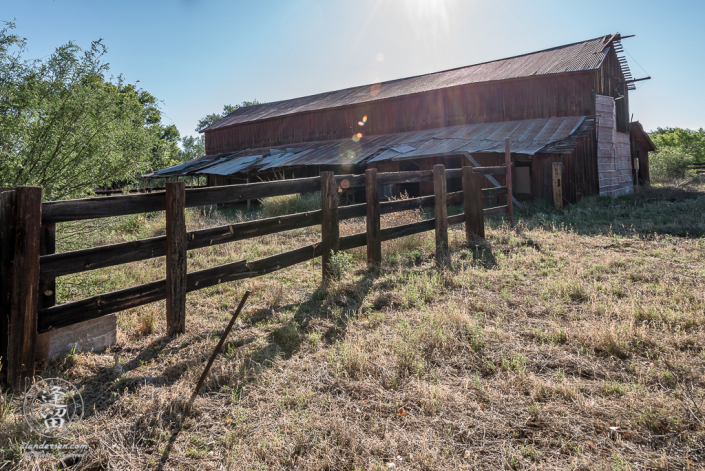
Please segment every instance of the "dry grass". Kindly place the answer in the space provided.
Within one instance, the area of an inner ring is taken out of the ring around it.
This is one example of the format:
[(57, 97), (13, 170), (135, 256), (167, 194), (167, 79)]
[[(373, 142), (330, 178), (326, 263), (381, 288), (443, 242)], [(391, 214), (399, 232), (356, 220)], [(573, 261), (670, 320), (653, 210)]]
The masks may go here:
[[(159, 303), (119, 314), (119, 345), (122, 349), (123, 377), (111, 378), (112, 354), (79, 354), (40, 366), (40, 375), (65, 377), (80, 387), (88, 411), (75, 436), (64, 441), (94, 444), (91, 453), (71, 469), (153, 469), (168, 452), (165, 469), (333, 469), (505, 469), (703, 469), (705, 445), (705, 329), (705, 240), (656, 233), (600, 231), (561, 228), (561, 219), (569, 216), (528, 217), (511, 230), (500, 219), (489, 223), (487, 244), (472, 249), (464, 246), (462, 225), (450, 230), (452, 268), (440, 269), (432, 258), (434, 234), (429, 233), (383, 243), (384, 263), (377, 272), (364, 270), (365, 248), (353, 250), (353, 268), (326, 290), (320, 288), (320, 264), (318, 260), (253, 280), (214, 287), (187, 295), (187, 334), (174, 339), (166, 338), (163, 304)], [(189, 271), (243, 258), (251, 260), (316, 241), (320, 233), (311, 228), (190, 252)], [(59, 296), (66, 300), (163, 277), (163, 260), (152, 260), (71, 277), (60, 287)], [(4, 458), (19, 468), (47, 469), (57, 462), (18, 458), (16, 444), (32, 439), (21, 417), (19, 398), (5, 398), (0, 407)], [(191, 411), (184, 407), (207, 358), (246, 287), (254, 292)], [(157, 231), (163, 222), (157, 217), (140, 221), (138, 232), (102, 232), (102, 240), (123, 239)], [(425, 216), (419, 212), (385, 216), (385, 226), (409, 223)], [(227, 214), (190, 215), (189, 228), (202, 227)], [(364, 231), (364, 219), (342, 223), (342, 235)]]

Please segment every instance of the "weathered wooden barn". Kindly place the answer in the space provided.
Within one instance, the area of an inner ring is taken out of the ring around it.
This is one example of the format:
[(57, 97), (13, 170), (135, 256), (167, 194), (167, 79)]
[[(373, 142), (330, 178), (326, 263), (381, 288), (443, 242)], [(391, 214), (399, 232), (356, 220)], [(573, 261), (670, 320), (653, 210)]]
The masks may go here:
[[(563, 195), (570, 203), (590, 195), (619, 195), (632, 191), (635, 181), (648, 181), (648, 152), (654, 146), (639, 123), (630, 123), (629, 92), (635, 88), (621, 44), (622, 37), (619, 33), (518, 56), (419, 76), (282, 101), (241, 108), (204, 129), (207, 156), (147, 175), (156, 178), (186, 175), (207, 175), (209, 185), (317, 175), (320, 171), (333, 169), (338, 173), (360, 173), (366, 168), (376, 167), (381, 171), (428, 169), (441, 162), (451, 169), (465, 165), (502, 165), (505, 137), (509, 137), (515, 170), (514, 194), (526, 198), (551, 197), (551, 162), (564, 162)], [(430, 194), (430, 189), (418, 183), (401, 188), (384, 188), (387, 195), (406, 189), (411, 194)], [(459, 182), (450, 182), (448, 190), (455, 190)]]

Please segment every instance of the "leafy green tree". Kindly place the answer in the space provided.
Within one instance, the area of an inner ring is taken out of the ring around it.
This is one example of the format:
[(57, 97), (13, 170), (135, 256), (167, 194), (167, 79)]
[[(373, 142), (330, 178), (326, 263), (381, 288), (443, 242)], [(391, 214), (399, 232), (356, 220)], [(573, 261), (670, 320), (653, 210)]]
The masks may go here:
[(657, 130), (650, 135), (658, 151), (668, 148), (672, 149), (677, 148), (682, 152), (686, 153), (692, 157), (695, 163), (701, 164), (705, 164), (705, 129), (701, 128), (697, 131), (679, 128), (657, 128)]
[(25, 59), (26, 39), (11, 33), (16, 25), (6, 21), (0, 32), (0, 188), (26, 184), (44, 186), (44, 199), (58, 199), (83, 196), (98, 187), (121, 181), (133, 181), (134, 177), (152, 169), (172, 165), (178, 160), (178, 131), (172, 126), (164, 128), (160, 123), (161, 115), (154, 96), (125, 82), (121, 76), (107, 80), (108, 65), (103, 58), (107, 51), (101, 41), (93, 41), (87, 51), (70, 42), (58, 48), (47, 59)]
[(217, 113), (210, 114), (200, 119), (197, 124), (196, 131), (198, 132), (218, 121), (220, 119), (227, 116), (242, 107), (253, 106), (263, 104), (255, 99), (252, 101), (244, 101), (239, 105), (224, 105), (223, 112), (219, 114)]
[(652, 182), (666, 182), (676, 179), (681, 179), (694, 176), (692, 168), (696, 164), (705, 164), (705, 130), (701, 128), (697, 131), (679, 128), (659, 128), (650, 135), (658, 151), (651, 154), (649, 163)]
[(192, 160), (205, 155), (205, 139), (203, 135), (199, 135), (198, 137), (186, 136), (181, 140), (182, 149), (180, 152), (180, 160), (185, 161)]

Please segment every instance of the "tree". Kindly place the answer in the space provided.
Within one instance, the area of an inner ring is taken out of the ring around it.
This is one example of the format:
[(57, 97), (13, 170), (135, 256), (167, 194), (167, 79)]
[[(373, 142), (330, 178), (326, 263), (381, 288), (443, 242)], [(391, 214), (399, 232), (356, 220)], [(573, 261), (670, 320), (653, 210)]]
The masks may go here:
[(121, 76), (109, 80), (104, 77), (110, 68), (103, 58), (107, 51), (101, 40), (92, 42), (90, 48), (85, 50), (70, 42), (58, 48), (46, 59), (24, 59), (27, 40), (12, 34), (14, 23), (6, 22), (0, 32), (0, 188), (27, 184), (44, 186), (45, 200), (84, 196), (98, 186), (106, 186), (117, 181), (133, 181), (134, 177), (151, 169), (172, 165), (178, 161), (178, 132), (174, 126), (165, 127), (160, 124), (161, 114), (154, 96), (125, 82)]
[(183, 161), (193, 160), (194, 159), (205, 155), (205, 140), (203, 135), (199, 135), (198, 137), (186, 136), (181, 141), (182, 146), (182, 150), (180, 152), (180, 159)]
[(656, 146), (658, 152), (666, 148), (677, 148), (681, 151), (691, 155), (695, 162), (701, 164), (705, 164), (705, 129), (701, 128), (697, 131), (679, 128), (659, 128), (654, 132), (650, 133), (650, 136)]
[(701, 128), (697, 131), (679, 128), (659, 128), (654, 132), (649, 134), (658, 150), (650, 155), (650, 173), (654, 182), (666, 182), (676, 179), (681, 179), (694, 176), (692, 169), (694, 164), (705, 164), (705, 130)]
[(222, 113), (218, 114), (216, 113), (210, 114), (199, 120), (197, 124), (196, 131), (198, 132), (218, 121), (218, 120), (227, 116), (242, 107), (254, 106), (261, 104), (256, 98), (252, 101), (244, 101), (239, 105), (224, 105)]

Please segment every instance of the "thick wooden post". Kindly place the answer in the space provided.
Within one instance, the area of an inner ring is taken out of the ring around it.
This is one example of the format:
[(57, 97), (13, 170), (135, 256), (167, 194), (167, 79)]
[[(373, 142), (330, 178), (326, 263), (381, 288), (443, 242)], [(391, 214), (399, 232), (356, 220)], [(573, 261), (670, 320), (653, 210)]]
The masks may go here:
[(368, 265), (376, 265), (381, 263), (381, 233), (380, 210), (380, 204), (379, 195), (377, 191), (377, 169), (374, 168), (365, 170), (366, 192), (366, 207), (367, 211), (366, 215), (367, 237), (367, 259)]
[[(38, 305), (38, 309), (43, 309), (56, 305), (56, 295), (55, 291), (56, 287), (55, 278), (51, 278), (49, 279), (40, 279)], [(55, 222), (41, 225), (40, 251), (40, 255), (55, 254), (55, 233), (56, 227)]]
[(447, 189), (444, 165), (434, 165), (433, 172), (434, 194), (435, 227), (436, 243), (436, 257), (440, 262), (445, 263), (449, 262), (448, 241), (447, 195)]
[(3, 384), (9, 384), (7, 376), (7, 358), (9, 334), (9, 317), (11, 309), (11, 278), (12, 262), (14, 255), (15, 236), (14, 227), (15, 190), (0, 190), (0, 359), (1, 363), (0, 374)]
[(322, 238), (321, 246), (322, 250), (322, 276), (324, 284), (331, 280), (331, 272), (330, 265), (332, 252), (337, 252), (339, 249), (339, 224), (338, 201), (337, 185), (332, 171), (323, 171), (321, 174), (321, 198), (322, 220), (321, 226)]
[(187, 236), (185, 224), (185, 184), (181, 182), (171, 182), (166, 184), (166, 240), (167, 244), (166, 265), (166, 284), (167, 288), (166, 305), (167, 330), (169, 336), (185, 333), (185, 310), (187, 266)]
[(562, 176), (563, 164), (560, 162), (552, 162), (552, 175), (553, 197), (554, 208), (560, 212), (563, 208), (562, 181)]
[(15, 191), (14, 230), (15, 234), (14, 255), (11, 279), (8, 355), (8, 381), (16, 391), (27, 389), (33, 380), (35, 369), (35, 354), (37, 331), (38, 294), (39, 284), (39, 260), (40, 252), (42, 188), (35, 186), (18, 186)]
[(513, 214), (513, 202), (512, 179), (512, 171), (513, 167), (511, 158), (510, 143), (510, 138), (506, 136), (505, 141), (505, 160), (506, 170), (507, 204), (507, 211), (510, 227), (513, 227), (514, 223)]
[(462, 180), (465, 222), (466, 237), (468, 244), (477, 239), (485, 239), (482, 186), (484, 181), (483, 175), (474, 172), (472, 167), (467, 166), (462, 168)]

